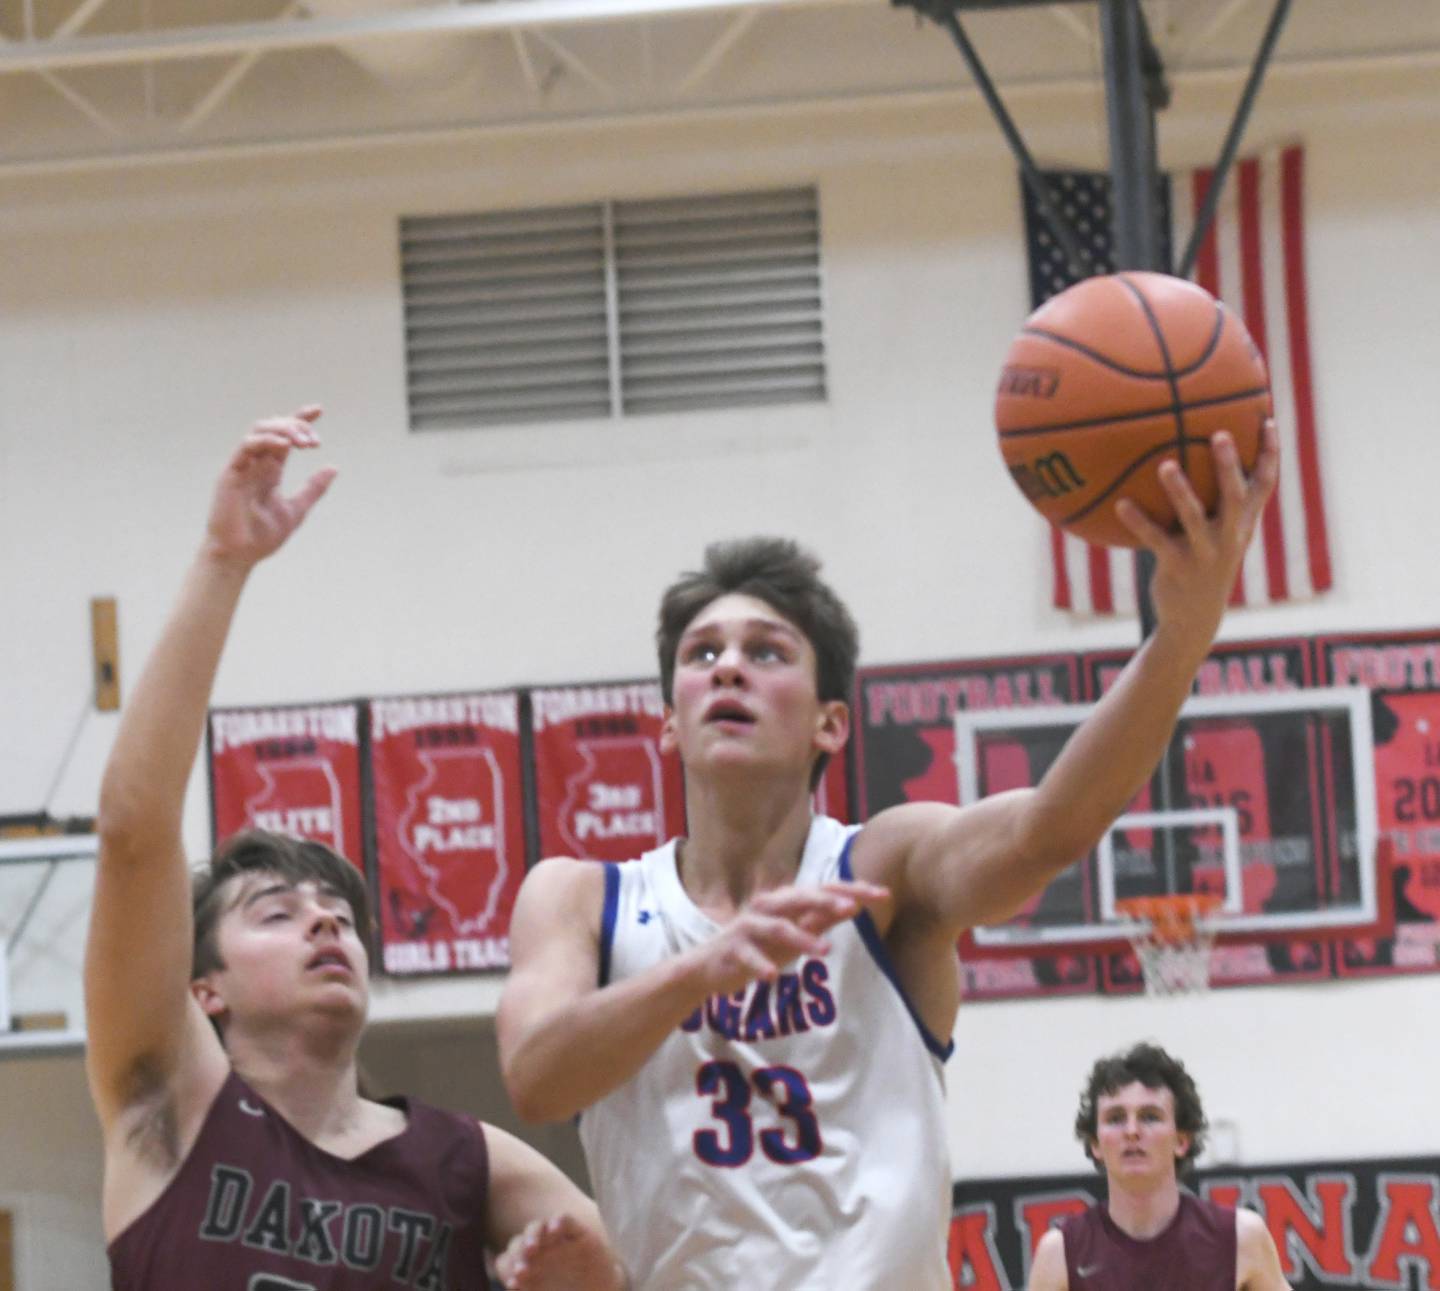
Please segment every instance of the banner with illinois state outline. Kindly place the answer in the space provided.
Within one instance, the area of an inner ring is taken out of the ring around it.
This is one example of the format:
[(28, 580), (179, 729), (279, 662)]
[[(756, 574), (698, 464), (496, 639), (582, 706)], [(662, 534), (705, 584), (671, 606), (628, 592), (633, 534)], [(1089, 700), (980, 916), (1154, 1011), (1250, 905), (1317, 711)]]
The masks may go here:
[(207, 730), (213, 845), (244, 829), (257, 828), (321, 842), (351, 860), (362, 872), (365, 867), (361, 771), (364, 740), (362, 706), (356, 701), (304, 705), (211, 710)]
[[(686, 830), (683, 769), (678, 755), (659, 750), (664, 708), (658, 681), (632, 681), (539, 688), (529, 691), (530, 736), (538, 858), (558, 855), (618, 862), (636, 858)], [(846, 822), (851, 819), (847, 751), (830, 761), (812, 798), (814, 810)]]
[(525, 869), (524, 801), (518, 692), (500, 692), (374, 699), (369, 701), (372, 826), (382, 967), (392, 975), (460, 973), (508, 967), (509, 919)]
[(531, 739), (540, 857), (559, 855), (616, 862), (634, 859), (684, 831), (684, 785), (679, 757), (659, 751), (663, 706), (658, 682), (620, 682), (540, 688), (530, 691)]

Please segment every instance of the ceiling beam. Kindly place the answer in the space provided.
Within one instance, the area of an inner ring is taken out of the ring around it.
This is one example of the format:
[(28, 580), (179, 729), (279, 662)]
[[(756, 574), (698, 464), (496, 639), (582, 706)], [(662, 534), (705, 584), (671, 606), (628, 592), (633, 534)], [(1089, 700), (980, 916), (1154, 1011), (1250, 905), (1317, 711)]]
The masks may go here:
[[(979, 99), (978, 90), (952, 80), (909, 87), (743, 100), (727, 104), (675, 105), (579, 114), (531, 114), (500, 119), (444, 122), (390, 129), (344, 133), (332, 131), (309, 136), (252, 138), (178, 146), (172, 141), (131, 150), (37, 157), (0, 157), (0, 179), (22, 176), (80, 173), (358, 150), (389, 146), (405, 147), (490, 137), (543, 135), (558, 131), (601, 131), (626, 126), (667, 126), (682, 122), (735, 120), (821, 112), (867, 112), (882, 108), (913, 110), (938, 104), (970, 103)], [(1389, 72), (1440, 69), (1439, 45), (1403, 51), (1309, 57), (1273, 63), (1269, 77)], [(1001, 82), (1007, 98), (1096, 92), (1094, 76)], [(1185, 84), (1230, 83), (1248, 70), (1243, 64), (1220, 64), (1176, 70), (1174, 80)], [(4, 863), (4, 842), (0, 840), (0, 864)]]
[(740, 12), (725, 31), (716, 39), (696, 63), (677, 82), (673, 88), (676, 94), (686, 94), (713, 72), (730, 50), (744, 35), (760, 16), (753, 7)]
[(85, 0), (53, 32), (53, 38), (62, 38), (71, 36), (78, 32), (109, 0)]
[(1055, 21), (1064, 26), (1074, 34), (1093, 52), (1099, 52), (1099, 42), (1096, 31), (1082, 19), (1077, 16), (1071, 8), (1061, 4), (1052, 4), (1047, 7), (1047, 14)]
[(543, 97), (543, 86), (526, 43), (524, 32), (519, 29), (512, 29), (509, 33), (519, 65), (533, 100), (538, 101)]
[(43, 72), (40, 77), (103, 132), (115, 138), (122, 138), (124, 134), (121, 128), (88, 99), (57, 75), (49, 72)]
[[(230, 66), (195, 104), (182, 120), (179, 127), (182, 133), (192, 132), (214, 113), (263, 55), (261, 51), (252, 50), (235, 59)], [(291, 0), (279, 16), (287, 19), (300, 10), (301, 0)]]
[(533, 38), (548, 49), (559, 61), (605, 97), (612, 98), (615, 94), (615, 88), (573, 51), (542, 28), (531, 33)]
[(545, 29), (748, 10), (769, 11), (874, 6), (877, 0), (492, 0), (486, 3), (440, 5), (350, 18), (317, 18), (153, 30), (141, 33), (15, 41), (0, 47), (0, 74), (145, 63), (322, 47), (399, 35), (454, 33), (503, 33), (520, 28), (534, 35)]
[(1202, 29), (1187, 38), (1174, 54), (1176, 61), (1182, 60), (1194, 49), (1202, 48), (1236, 17), (1244, 10), (1252, 5), (1252, 0), (1229, 0), (1210, 20)]

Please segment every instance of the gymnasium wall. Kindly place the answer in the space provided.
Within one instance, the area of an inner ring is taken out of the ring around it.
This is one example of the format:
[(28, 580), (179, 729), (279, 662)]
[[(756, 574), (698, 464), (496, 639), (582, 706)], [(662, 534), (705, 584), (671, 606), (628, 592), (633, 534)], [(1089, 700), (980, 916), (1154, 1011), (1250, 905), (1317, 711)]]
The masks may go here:
[[(88, 690), (90, 596), (119, 597), (123, 683), (132, 685), (194, 547), (219, 463), (253, 417), (318, 399), (327, 406), (324, 453), (343, 474), (304, 532), (252, 581), (219, 679), (217, 703), (247, 704), (633, 676), (651, 669), (651, 618), (659, 589), (715, 536), (779, 530), (815, 546), (861, 622), (867, 663), (1127, 645), (1134, 624), (1076, 624), (1047, 609), (1043, 535), (1005, 475), (988, 424), (995, 369), (1027, 301), (1013, 162), (973, 96), (921, 102), (304, 152), (70, 173), (0, 173), (0, 813), (33, 810), (44, 802)], [(400, 215), (807, 183), (820, 186), (831, 399), (824, 405), (417, 436), (406, 434), (396, 224)], [(1436, 281), (1440, 281), (1440, 104), (1422, 71), (1275, 76), (1248, 133), (1253, 146), (1302, 138), (1307, 146), (1311, 314), (1337, 590), (1317, 604), (1242, 613), (1225, 625), (1232, 638), (1440, 623), (1440, 568), (1432, 561)], [(1080, 1160), (1067, 1134), (1075, 1093), (1093, 1055), (1147, 1034), (1173, 1044), (1193, 1065), (1231, 1153), (1251, 1162), (1437, 1151), (1440, 1137), (1424, 1093), (1440, 1060), (1440, 1030), (1428, 1026), (1434, 978), (1228, 992), (1174, 1005), (1100, 999), (976, 1005), (962, 1009), (949, 1077), (955, 1171), (976, 1176), (1069, 1171)], [(18, 1210), (33, 1291), (101, 1285), (98, 1144), (76, 1057), (0, 1061), (0, 1201)], [(1099, 94), (1020, 96), (1015, 105), (1041, 159), (1095, 165), (1104, 153)], [(1234, 84), (1182, 81), (1162, 137), (1170, 165), (1210, 160), (1227, 122)], [(376, 1017), (460, 1018), (493, 1009), (496, 981), (381, 986)], [(115, 719), (91, 716), (49, 805), (58, 814), (91, 812)], [(373, 1038), (373, 1067), (430, 1091), (421, 1033)], [(186, 813), (186, 844), (197, 858), (207, 845), (206, 792), (197, 773)], [(73, 916), (47, 952), (72, 982), (82, 928)], [(455, 1091), (455, 1032), (435, 1042), (436, 1088)], [(492, 1077), (477, 1079), (471, 1109), (494, 1108), (503, 1097)]]

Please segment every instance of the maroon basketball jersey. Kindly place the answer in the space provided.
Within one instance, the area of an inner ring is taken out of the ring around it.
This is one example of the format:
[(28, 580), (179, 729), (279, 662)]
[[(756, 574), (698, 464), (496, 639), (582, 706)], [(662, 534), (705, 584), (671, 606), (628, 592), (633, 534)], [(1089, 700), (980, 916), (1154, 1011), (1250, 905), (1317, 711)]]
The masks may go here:
[(1095, 1206), (1062, 1222), (1069, 1291), (1200, 1291), (1235, 1291), (1237, 1279), (1236, 1212), (1182, 1192), (1178, 1212), (1166, 1229), (1151, 1240), (1139, 1240), (1129, 1236), (1114, 1223), (1103, 1204)]
[(109, 1246), (113, 1291), (373, 1291), (400, 1287), (447, 1291), (482, 1291), (486, 1287), (484, 1234), (489, 1168), (484, 1132), (476, 1121), (418, 1103), (397, 1100), (408, 1119), (405, 1130), (351, 1160), (340, 1159), (309, 1142), (232, 1072), (221, 1089), (186, 1160), (160, 1197)]

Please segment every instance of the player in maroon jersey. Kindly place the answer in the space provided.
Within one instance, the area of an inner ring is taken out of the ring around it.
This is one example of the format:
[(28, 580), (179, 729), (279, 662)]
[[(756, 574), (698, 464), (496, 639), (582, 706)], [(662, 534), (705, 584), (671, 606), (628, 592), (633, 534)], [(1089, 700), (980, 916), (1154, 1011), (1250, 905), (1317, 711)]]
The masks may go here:
[(477, 1291), (488, 1286), (487, 1253), (507, 1287), (527, 1291), (616, 1291), (624, 1282), (591, 1202), (546, 1160), (510, 1135), (419, 1103), (370, 1101), (359, 1092), (355, 1057), (368, 1005), (366, 889), (350, 863), (317, 844), (254, 833), (223, 850), (192, 896), (182, 842), (182, 802), (224, 641), (248, 573), (289, 538), (335, 477), (332, 468), (320, 469), (289, 499), (278, 488), (290, 452), (317, 446), (315, 407), (257, 423), (228, 463), (217, 485), (204, 538), (167, 624), (125, 711), (102, 782), (96, 886), (85, 963), (88, 1078), (105, 1140), (103, 1215), (116, 1291), (362, 1291), (398, 1287)]
[(1067, 1219), (1045, 1234), (1038, 1245), (1027, 1291), (1273, 1291), (1289, 1291), (1273, 1241), (1262, 1219), (1254, 1211), (1217, 1206), (1181, 1189), (1178, 1176), (1200, 1153), (1207, 1124), (1196, 1086), (1182, 1064), (1156, 1045), (1141, 1043), (1122, 1054), (1100, 1059), (1091, 1071), (1075, 1123), (1076, 1136), (1107, 1179), (1108, 1201)]

